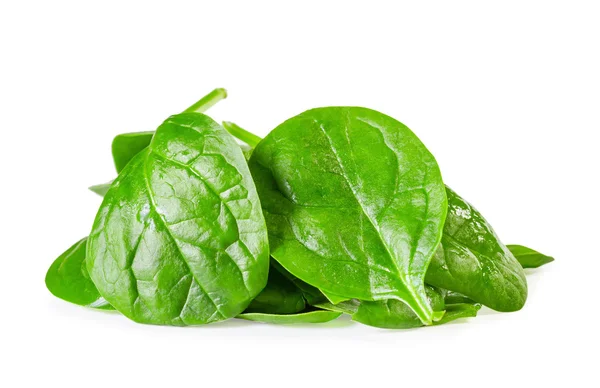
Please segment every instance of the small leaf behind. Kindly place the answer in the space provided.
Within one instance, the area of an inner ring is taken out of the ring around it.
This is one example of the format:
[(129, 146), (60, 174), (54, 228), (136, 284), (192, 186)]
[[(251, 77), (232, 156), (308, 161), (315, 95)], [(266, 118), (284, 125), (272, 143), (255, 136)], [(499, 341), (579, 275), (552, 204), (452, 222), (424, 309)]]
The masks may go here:
[(522, 267), (505, 245), (501, 242), (491, 226), (477, 210), (452, 190), (447, 187), (448, 211), (441, 243), (429, 266), (426, 276), (426, 283), (445, 289), (460, 293), (475, 301), (498, 311), (516, 311), (523, 307), (527, 297), (527, 284)]
[(61, 299), (78, 305), (100, 309), (113, 310), (112, 306), (101, 296), (96, 287), (90, 278), (85, 264), (87, 240), (87, 237), (82, 239), (73, 245), (57, 258), (50, 267), (46, 275), (45, 281), (48, 289), (52, 294)]
[(244, 313), (237, 316), (237, 318), (254, 321), (276, 324), (291, 324), (314, 323), (323, 323), (331, 321), (339, 317), (343, 313), (323, 310), (315, 310), (313, 311), (305, 312), (294, 314), (275, 314), (253, 313)]
[(120, 173), (131, 160), (136, 155), (149, 145), (155, 132), (153, 131), (145, 131), (143, 132), (136, 132), (120, 134), (113, 139), (112, 146), (112, 155), (117, 173)]
[(507, 245), (507, 247), (512, 253), (522, 266), (524, 268), (536, 268), (554, 261), (554, 258), (543, 254), (530, 248), (520, 245)]

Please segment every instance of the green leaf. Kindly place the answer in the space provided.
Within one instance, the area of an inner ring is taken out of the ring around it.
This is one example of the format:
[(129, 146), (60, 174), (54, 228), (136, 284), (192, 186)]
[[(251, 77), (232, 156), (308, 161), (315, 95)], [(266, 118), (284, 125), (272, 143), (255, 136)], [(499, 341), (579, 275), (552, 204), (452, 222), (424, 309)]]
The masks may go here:
[(523, 268), (536, 268), (554, 261), (554, 257), (547, 256), (532, 249), (521, 245), (507, 245), (507, 247), (519, 262)]
[(240, 314), (237, 318), (254, 321), (275, 324), (291, 324), (314, 323), (323, 323), (331, 321), (339, 317), (342, 313), (338, 312), (321, 310), (316, 310), (294, 314), (275, 314), (253, 313), (246, 313)]
[(299, 279), (292, 274), (279, 264), (276, 260), (272, 259), (271, 262), (271, 268), (277, 271), (294, 284), (297, 288), (301, 290), (304, 298), (310, 305), (314, 306), (319, 303), (327, 302), (327, 299), (320, 290), (313, 286)]
[[(371, 326), (382, 328), (395, 329), (406, 329), (420, 327), (424, 325), (415, 314), (405, 303), (392, 299), (380, 301), (361, 301), (354, 299), (337, 304), (326, 303), (318, 304), (317, 307), (332, 311), (335, 311), (351, 315), (352, 320)], [(456, 319), (476, 316), (481, 306), (475, 303), (445, 304), (444, 291), (427, 286), (426, 291), (431, 305), (441, 318), (433, 322), (434, 325), (438, 325), (452, 321)]]
[[(351, 315), (355, 314), (358, 310), (361, 304), (361, 301), (357, 299), (353, 299), (334, 304), (328, 301), (323, 302), (313, 305), (316, 307), (327, 310), (331, 311), (335, 311)], [(382, 307), (386, 301), (380, 301), (376, 302), (371, 303), (380, 303)], [(416, 317), (413, 312), (412, 316)]]
[(120, 173), (131, 160), (139, 153), (147, 147), (150, 143), (154, 134), (154, 131), (147, 131), (143, 132), (136, 132), (120, 134), (113, 139), (112, 146), (112, 155), (117, 173)]
[(327, 292), (321, 290), (321, 291), (328, 301), (334, 304), (336, 304), (352, 299), (347, 297), (341, 296)]
[(462, 294), (452, 291), (446, 291), (444, 299), (446, 304), (461, 304), (465, 303), (469, 304), (473, 304), (474, 302), (473, 300), (469, 298)]
[(477, 210), (454, 192), (447, 188), (448, 210), (442, 241), (427, 271), (426, 282), (437, 287), (460, 293), (497, 311), (516, 311), (523, 307), (527, 297), (527, 285), (524, 272), (521, 266), (505, 245), (500, 241), (490, 225)]
[[(398, 329), (405, 329), (423, 326), (423, 324), (412, 309), (406, 303), (392, 299), (377, 301), (361, 301), (354, 299), (353, 300), (335, 304), (328, 303), (318, 304), (317, 307), (333, 311), (343, 312), (351, 315), (352, 320), (367, 325), (381, 328)], [(426, 291), (429, 303), (436, 312), (441, 316), (444, 310), (444, 298), (440, 290), (427, 286)]]
[(104, 197), (110, 188), (111, 185), (113, 181), (112, 180), (108, 182), (107, 183), (90, 186), (89, 189), (90, 190), (95, 193), (102, 197)]
[(440, 240), (447, 208), (444, 186), (436, 161), (426, 148), (408, 128), (394, 119), (375, 111), (363, 108), (332, 107), (309, 110), (283, 123), (262, 140), (255, 149), (250, 160), (250, 167), (258, 189), (268, 227), (272, 256), (295, 276), (325, 292), (347, 298), (366, 300), (398, 299), (407, 302), (425, 324), (431, 324), (433, 312), (427, 301), (423, 280), (426, 269)]
[(233, 317), (241, 313), (266, 285), (269, 259), (267, 234), (257, 194), (241, 150), (232, 137), (220, 126), (207, 116), (196, 113), (185, 113), (170, 117), (157, 130), (150, 145), (130, 161), (109, 189), (99, 210), (88, 242), (87, 263), (91, 277), (100, 292), (117, 310), (137, 322), (157, 324), (186, 325), (208, 323)]
[[(405, 329), (423, 326), (423, 324), (411, 308), (404, 303), (397, 300), (390, 299), (381, 301), (361, 301), (356, 312), (352, 316), (352, 320), (368, 325), (382, 328), (399, 329)], [(434, 311), (444, 312), (444, 300), (442, 295), (439, 290), (427, 286), (426, 290), (430, 305)]]
[(439, 320), (433, 323), (435, 325), (441, 325), (458, 319), (472, 317), (476, 317), (479, 310), (480, 310), (481, 306), (480, 304), (472, 303), (460, 303), (458, 304), (447, 304), (445, 308), (445, 313), (443, 317)]
[(261, 292), (250, 304), (244, 312), (245, 313), (288, 314), (297, 313), (305, 309), (305, 302), (302, 291), (283, 275), (276, 270), (270, 270), (266, 287)]
[(52, 264), (47, 272), (45, 280), (48, 290), (54, 295), (59, 298), (72, 303), (88, 307), (100, 309), (113, 310), (112, 306), (101, 296), (96, 287), (90, 278), (85, 264), (87, 240), (87, 237), (77, 242), (57, 258)]

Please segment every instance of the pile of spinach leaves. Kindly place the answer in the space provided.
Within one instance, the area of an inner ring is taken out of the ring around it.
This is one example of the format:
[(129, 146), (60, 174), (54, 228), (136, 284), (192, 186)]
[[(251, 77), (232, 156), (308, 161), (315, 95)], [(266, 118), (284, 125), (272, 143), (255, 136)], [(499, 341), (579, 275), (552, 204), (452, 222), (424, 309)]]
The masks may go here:
[(112, 181), (89, 188), (104, 198), (88, 237), (81, 239), (55, 260), (46, 274), (46, 285), (52, 294), (71, 303), (98, 309), (116, 310), (136, 322), (165, 325), (197, 325), (235, 318), (272, 323), (315, 323), (331, 321), (344, 314), (365, 325), (399, 329), (442, 324), (459, 318), (474, 317), (482, 305), (505, 312), (521, 310), (528, 296), (524, 268), (536, 268), (554, 259), (521, 245), (504, 245), (481, 213), (443, 183), (437, 161), (411, 130), (398, 121), (375, 110), (356, 107), (331, 107), (312, 109), (287, 120), (262, 139), (230, 122), (217, 123), (202, 113), (227, 95), (224, 89), (216, 89), (181, 113), (170, 117), (154, 131), (119, 134), (113, 141), (112, 154), (118, 177)]

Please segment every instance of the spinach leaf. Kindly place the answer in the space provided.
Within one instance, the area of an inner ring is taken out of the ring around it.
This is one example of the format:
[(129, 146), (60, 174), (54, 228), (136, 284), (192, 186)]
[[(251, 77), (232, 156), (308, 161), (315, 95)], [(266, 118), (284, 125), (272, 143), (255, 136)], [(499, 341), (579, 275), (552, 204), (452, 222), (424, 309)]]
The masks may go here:
[(59, 298), (72, 303), (93, 308), (110, 310), (113, 307), (101, 296), (96, 287), (90, 278), (85, 264), (87, 240), (87, 237), (82, 239), (73, 245), (57, 258), (50, 267), (46, 275), (45, 282), (48, 289), (52, 294)]
[(97, 194), (102, 197), (104, 197), (108, 191), (113, 181), (109, 181), (109, 182), (92, 186), (89, 187), (89, 190)]
[(334, 304), (336, 304), (352, 299), (347, 297), (341, 296), (324, 291), (320, 290), (327, 299), (329, 301)]
[(519, 263), (504, 244), (502, 244), (489, 224), (478, 211), (453, 191), (447, 187), (448, 211), (442, 241), (430, 265), (426, 275), (426, 282), (437, 287), (458, 292), (497, 311), (516, 311), (523, 307), (527, 297), (527, 285), (524, 272)]
[[(379, 301), (361, 301), (356, 312), (352, 316), (352, 320), (368, 325), (382, 328), (399, 329), (405, 329), (423, 326), (422, 322), (415, 314), (411, 308), (401, 301), (390, 299)], [(429, 303), (434, 311), (443, 312), (445, 307), (443, 297), (440, 291), (428, 286), (426, 291)]]
[(460, 303), (456, 304), (447, 304), (445, 307), (445, 313), (443, 317), (438, 321), (434, 322), (434, 325), (439, 325), (447, 323), (461, 318), (476, 317), (478, 312), (481, 308), (481, 304), (471, 303)]
[(507, 247), (519, 262), (523, 268), (537, 268), (550, 262), (554, 261), (554, 257), (547, 256), (532, 249), (521, 245), (507, 245)]
[[(423, 324), (415, 314), (405, 303), (391, 299), (379, 301), (361, 301), (354, 299), (337, 304), (326, 303), (318, 304), (317, 307), (332, 311), (337, 311), (351, 315), (353, 321), (375, 327), (393, 329), (403, 329), (414, 328), (423, 326)], [(456, 319), (467, 317), (475, 317), (481, 305), (473, 303), (445, 304), (448, 300), (443, 291), (426, 285), (426, 290), (429, 301), (434, 311), (445, 312), (441, 319), (432, 323), (435, 325), (446, 323)]]
[(304, 298), (309, 305), (314, 306), (319, 303), (324, 303), (328, 301), (327, 299), (319, 289), (299, 279), (292, 274), (279, 264), (276, 260), (272, 259), (271, 262), (271, 268), (283, 275), (287, 279), (293, 283), (297, 288), (301, 290)]
[[(150, 143), (155, 131), (146, 131), (144, 132), (138, 132), (126, 133), (118, 135), (113, 139), (112, 146), (112, 153), (115, 166), (117, 173), (121, 172), (133, 157), (147, 147)], [(221, 100), (227, 97), (226, 89), (218, 88), (212, 91), (194, 104), (185, 110), (185, 112), (191, 112), (204, 113), (211, 107)]]
[(206, 115), (195, 113), (184, 113), (168, 118), (157, 130), (150, 145), (132, 159), (111, 186), (99, 210), (88, 242), (87, 265), (91, 277), (100, 292), (117, 310), (137, 322), (157, 324), (185, 325), (207, 323), (234, 317), (243, 311), (266, 285), (269, 259), (267, 234), (256, 191), (240, 148), (225, 130)]
[[(46, 277), (46, 283), (50, 291), (56, 296), (69, 302), (87, 307), (111, 310), (115, 310), (100, 294), (90, 278), (85, 264), (87, 237), (75, 244), (59, 257), (51, 266)], [(294, 314), (305, 310), (306, 306), (302, 291), (277, 270), (269, 271), (268, 283), (258, 296), (252, 301), (244, 313), (283, 314)]]
[(112, 151), (113, 159), (117, 173), (120, 173), (131, 160), (136, 155), (147, 147), (150, 143), (154, 134), (154, 131), (146, 131), (144, 132), (136, 132), (119, 134), (113, 139), (112, 146)]
[(270, 270), (266, 287), (261, 292), (250, 304), (243, 313), (289, 314), (297, 313), (305, 309), (306, 306), (302, 291), (283, 275), (275, 270)]
[(473, 304), (474, 302), (473, 300), (462, 294), (452, 291), (446, 291), (444, 299), (446, 304), (461, 304), (465, 303), (469, 304)]
[[(447, 191), (448, 201), (450, 207), (442, 241), (446, 241), (446, 245), (452, 248), (463, 248), (461, 249), (447, 252), (454, 264), (449, 268), (444, 268), (445, 262), (437, 266), (435, 262), (431, 264), (427, 279), (439, 277), (439, 267), (448, 271), (453, 270), (459, 273), (462, 279), (468, 278), (486, 277), (495, 270), (495, 266), (503, 267), (493, 275), (489, 282), (493, 287), (488, 292), (505, 294), (504, 299), (511, 299), (515, 293), (506, 295), (504, 288), (512, 287), (511, 283), (516, 283), (517, 301), (513, 306), (503, 307), (509, 311), (520, 308), (519, 305), (525, 302), (527, 292), (523, 272), (519, 270), (518, 265), (495, 235), (491, 227), (480, 214), (448, 187)], [(225, 129), (242, 140), (250, 139), (253, 144), (257, 143), (255, 135), (250, 134), (233, 123)], [(454, 303), (474, 303), (471, 299), (459, 293), (453, 293)], [(482, 260), (487, 267), (484, 273), (478, 274), (473, 272), (480, 267), (472, 265), (474, 260)], [(501, 251), (499, 255), (494, 255), (489, 252), (479, 252), (478, 247), (483, 242), (488, 249)], [(343, 298), (336, 299), (335, 296), (323, 291), (333, 304), (339, 303)], [(441, 278), (442, 283), (437, 284), (451, 288), (455, 282), (447, 282)], [(511, 268), (517, 275), (516, 279), (510, 274), (503, 273), (508, 264), (509, 273)], [(473, 285), (474, 296), (480, 291)], [(456, 233), (459, 237), (460, 242), (452, 238)], [(474, 218), (469, 218), (470, 212), (474, 212)], [(456, 229), (464, 227), (463, 231), (456, 232)], [(510, 305), (510, 300), (500, 301)], [(441, 256), (436, 256), (438, 260), (446, 259)], [(495, 295), (490, 295), (489, 299), (493, 299)], [(519, 252), (526, 253), (522, 248)]]
[(350, 107), (329, 107), (307, 111), (281, 124), (257, 145), (249, 162), (267, 220), (272, 256), (290, 272), (304, 281), (324, 291), (341, 297), (365, 300), (399, 299), (406, 302), (424, 324), (431, 324), (433, 318), (437, 318), (427, 300), (423, 280), (425, 271), (440, 240), (447, 208), (444, 186), (435, 159), (413, 133), (400, 122), (373, 110)]
[(314, 323), (323, 323), (331, 321), (339, 317), (343, 313), (323, 310), (314, 310), (293, 314), (276, 314), (254, 313), (244, 313), (237, 316), (237, 318), (254, 321), (276, 324), (291, 324)]
[[(317, 304), (317, 307), (332, 311), (342, 312), (351, 315), (352, 320), (366, 325), (383, 328), (398, 329), (405, 329), (423, 326), (423, 324), (412, 309), (402, 301), (391, 299), (376, 301), (364, 301), (354, 299), (335, 304), (331, 303), (325, 303)], [(434, 311), (443, 313), (444, 307), (444, 298), (441, 292), (433, 287), (427, 286), (425, 289), (429, 303)]]

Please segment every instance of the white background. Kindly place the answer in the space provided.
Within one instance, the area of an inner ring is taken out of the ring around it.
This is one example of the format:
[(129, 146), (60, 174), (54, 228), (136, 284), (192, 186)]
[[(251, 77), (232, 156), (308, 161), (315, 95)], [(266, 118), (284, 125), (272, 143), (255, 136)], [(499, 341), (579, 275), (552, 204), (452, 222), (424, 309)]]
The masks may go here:
[[(1, 387), (47, 386), (74, 387), (175, 386), (339, 386), (538, 386), (549, 382), (581, 387), (597, 386), (599, 237), (600, 13), (592, 2), (450, 2), (406, 6), (397, 1), (239, 2), (214, 1), (164, 4), (112, 2), (16, 1), (0, 5), (0, 235)], [(45, 290), (44, 275), (51, 262), (76, 240), (87, 234), (101, 199), (85, 188), (115, 177), (109, 147), (114, 134), (154, 129), (169, 115), (181, 111), (214, 87), (227, 87), (230, 97), (208, 112), (217, 120), (231, 120), (263, 136), (283, 120), (314, 106), (357, 105), (376, 109), (397, 118), (414, 130), (438, 159), (446, 182), (483, 212), (506, 243), (521, 243), (557, 257), (555, 262), (529, 275), (529, 301), (522, 311), (505, 315), (484, 309), (477, 318), (439, 327), (402, 331), (374, 329), (344, 320), (317, 326), (284, 327), (237, 321), (192, 328), (155, 327), (135, 324), (118, 315), (87, 310), (58, 300)]]

